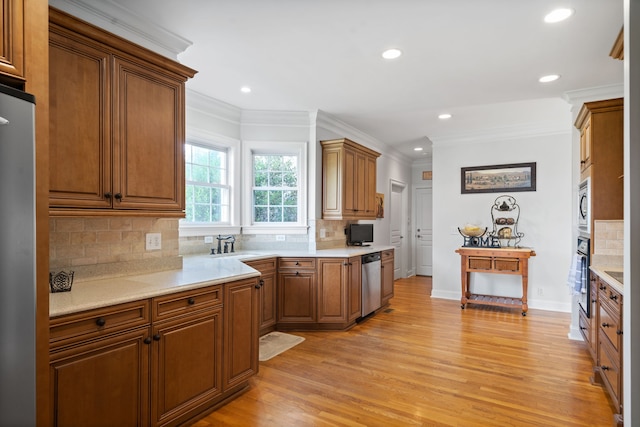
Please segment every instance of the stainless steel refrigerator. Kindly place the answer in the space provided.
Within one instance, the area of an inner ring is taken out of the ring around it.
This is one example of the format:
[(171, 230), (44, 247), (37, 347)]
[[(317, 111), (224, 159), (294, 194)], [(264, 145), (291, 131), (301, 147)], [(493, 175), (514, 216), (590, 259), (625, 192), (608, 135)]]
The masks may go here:
[(0, 84), (0, 426), (34, 426), (36, 413), (35, 404), (35, 334), (36, 292), (35, 247), (35, 101), (32, 95)]

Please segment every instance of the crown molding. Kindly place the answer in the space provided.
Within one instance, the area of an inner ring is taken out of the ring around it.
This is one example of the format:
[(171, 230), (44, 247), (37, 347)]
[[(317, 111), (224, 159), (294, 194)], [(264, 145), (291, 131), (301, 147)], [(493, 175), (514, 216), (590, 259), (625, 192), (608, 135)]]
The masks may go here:
[(317, 110), (316, 119), (315, 123), (316, 127), (320, 127), (330, 131), (338, 135), (342, 135), (347, 138), (352, 139), (362, 145), (380, 152), (384, 152), (387, 156), (401, 163), (411, 163), (412, 159), (397, 151), (387, 144), (383, 143), (371, 136), (348, 124), (343, 122), (327, 113), (321, 110)]
[(570, 135), (572, 130), (572, 124), (568, 122), (565, 124), (559, 124), (555, 123), (549, 124), (543, 124), (537, 123), (506, 127), (482, 130), (449, 135), (441, 137), (430, 137), (434, 147), (437, 146), (458, 144), (462, 145), (474, 143), (482, 143), (493, 142), (517, 139), (522, 139), (555, 135)]
[(309, 128), (310, 124), (310, 119), (308, 111), (284, 111), (262, 110), (241, 110), (241, 122), (242, 126), (262, 126), (279, 127), (283, 126), (290, 127), (300, 127)]
[(216, 99), (193, 90), (187, 89), (186, 92), (186, 107), (187, 111), (195, 111), (207, 116), (231, 123), (238, 126), (240, 125), (242, 117), (242, 111), (240, 108)]
[(164, 28), (120, 5), (110, 0), (93, 1), (81, 0), (49, 0), (49, 5), (140, 45), (164, 56), (177, 60), (178, 56), (194, 43)]
[(563, 97), (572, 107), (572, 111), (581, 108), (582, 104), (587, 102), (618, 98), (624, 97), (624, 84), (613, 84), (615, 85), (610, 85), (584, 89), (569, 91), (565, 93)]

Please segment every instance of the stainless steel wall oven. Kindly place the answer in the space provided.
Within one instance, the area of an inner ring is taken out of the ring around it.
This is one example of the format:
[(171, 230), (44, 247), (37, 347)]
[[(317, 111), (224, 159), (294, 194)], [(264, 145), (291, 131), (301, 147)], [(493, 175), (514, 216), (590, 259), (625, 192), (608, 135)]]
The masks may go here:
[(579, 303), (580, 308), (586, 313), (587, 317), (591, 317), (591, 311), (590, 296), (591, 292), (590, 285), (590, 273), (589, 269), (590, 265), (590, 238), (583, 236), (579, 236), (577, 240), (577, 247), (578, 267), (579, 279), (581, 284), (580, 288)]

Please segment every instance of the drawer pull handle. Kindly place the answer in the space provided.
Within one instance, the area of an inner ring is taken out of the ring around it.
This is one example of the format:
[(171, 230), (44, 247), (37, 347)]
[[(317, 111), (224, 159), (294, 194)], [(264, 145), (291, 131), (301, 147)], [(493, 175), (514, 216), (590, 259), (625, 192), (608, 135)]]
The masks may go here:
[(143, 340), (144, 344), (150, 344), (152, 341), (151, 337), (147, 337)]
[(619, 329), (617, 331), (616, 329), (616, 334), (618, 335), (622, 335), (623, 333), (623, 331)]
[(610, 369), (608, 366), (604, 365), (602, 365), (601, 368), (603, 371), (606, 371)]
[(609, 323), (603, 322), (602, 325), (603, 328), (609, 327), (611, 325), (607, 324)]
[(191, 305), (195, 304), (195, 299), (192, 297), (190, 297), (187, 301), (189, 305)]
[(160, 334), (156, 334), (154, 335), (153, 336), (153, 340), (158, 341), (160, 340), (161, 336)]
[(603, 285), (600, 285), (599, 288), (600, 290), (604, 290), (607, 288)]
[(97, 319), (96, 320), (96, 325), (100, 327), (104, 326), (106, 324), (106, 320), (104, 318), (100, 317)]
[(255, 285), (256, 290), (257, 289), (260, 289), (263, 285), (264, 287), (264, 280), (262, 279), (260, 279), (258, 283), (258, 284)]
[(295, 264), (296, 265), (300, 265), (300, 264), (297, 260)]
[(610, 299), (616, 301), (617, 301), (617, 297), (618, 299), (617, 295), (610, 295)]
[(121, 193), (116, 193), (114, 196), (116, 200), (120, 201), (120, 199), (121, 201), (123, 197)]

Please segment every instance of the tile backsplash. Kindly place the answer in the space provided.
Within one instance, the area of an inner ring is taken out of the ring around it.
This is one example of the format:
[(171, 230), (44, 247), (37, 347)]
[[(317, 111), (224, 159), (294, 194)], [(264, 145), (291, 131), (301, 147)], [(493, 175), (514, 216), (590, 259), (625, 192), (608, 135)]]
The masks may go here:
[[(178, 219), (166, 219), (139, 217), (51, 217), (50, 222), (50, 270), (74, 269), (76, 279), (98, 278), (178, 268), (182, 267), (182, 260), (179, 256)], [(161, 250), (146, 250), (145, 238), (147, 233), (159, 233), (161, 237)]]
[(593, 249), (594, 254), (614, 256), (623, 256), (624, 244), (624, 220), (596, 220), (594, 223), (594, 233), (593, 237), (594, 251)]

